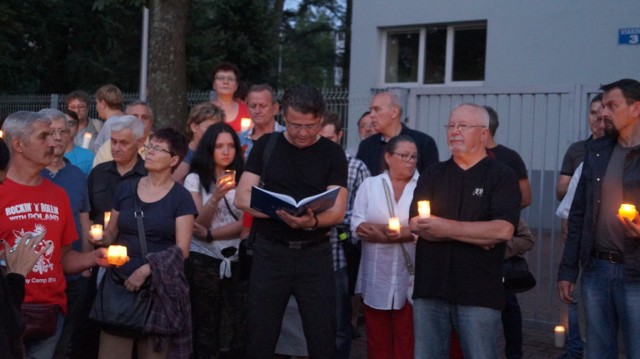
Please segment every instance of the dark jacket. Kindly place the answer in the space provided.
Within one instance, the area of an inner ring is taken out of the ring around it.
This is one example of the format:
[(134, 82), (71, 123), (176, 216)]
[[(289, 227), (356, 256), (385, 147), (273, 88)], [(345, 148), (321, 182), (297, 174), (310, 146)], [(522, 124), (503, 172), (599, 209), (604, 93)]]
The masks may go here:
[[(596, 140), (587, 142), (582, 174), (575, 195), (568, 218), (568, 235), (558, 273), (558, 281), (564, 280), (575, 284), (579, 274), (580, 266), (584, 268), (588, 267), (593, 259), (591, 252), (593, 248), (596, 232), (596, 225), (603, 191), (602, 183), (610, 159), (617, 142), (617, 138), (612, 136), (605, 136)], [(623, 203), (640, 203), (640, 148), (633, 148), (625, 158), (623, 180)], [(623, 254), (625, 279), (629, 281), (640, 281), (640, 238), (624, 238), (624, 247)]]

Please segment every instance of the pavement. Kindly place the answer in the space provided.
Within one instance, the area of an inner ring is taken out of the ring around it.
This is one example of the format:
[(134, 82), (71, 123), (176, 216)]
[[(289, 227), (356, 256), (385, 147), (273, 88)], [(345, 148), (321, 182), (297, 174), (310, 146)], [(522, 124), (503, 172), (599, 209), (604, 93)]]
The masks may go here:
[[(538, 326), (530, 327), (525, 324), (523, 327), (523, 359), (555, 359), (564, 354), (564, 349), (554, 347), (554, 335), (552, 327), (546, 328), (541, 328)], [(362, 325), (360, 331), (361, 337), (355, 340), (352, 345), (352, 349), (350, 359), (366, 359), (366, 334)], [(504, 340), (500, 339), (500, 353), (503, 353)], [(505, 358), (504, 354), (499, 358)]]

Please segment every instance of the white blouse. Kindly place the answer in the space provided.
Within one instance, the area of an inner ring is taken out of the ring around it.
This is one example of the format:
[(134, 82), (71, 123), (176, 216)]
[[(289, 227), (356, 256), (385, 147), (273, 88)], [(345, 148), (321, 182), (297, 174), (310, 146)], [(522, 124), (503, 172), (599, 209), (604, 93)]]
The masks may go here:
[[(221, 278), (231, 276), (231, 266), (230, 262), (238, 260), (238, 252), (241, 239), (239, 237), (225, 240), (215, 240), (211, 242), (207, 242), (199, 240), (194, 237), (191, 242), (190, 247), (190, 251), (200, 253), (221, 260), (220, 275)], [(226, 206), (224, 199), (218, 202), (217, 213), (212, 220), (210, 228), (212, 229), (237, 221)], [(186, 176), (184, 183), (184, 187), (190, 192), (200, 193), (203, 202), (202, 204), (206, 203), (211, 197), (213, 193), (207, 193), (202, 186), (198, 174), (191, 173)], [(225, 193), (225, 197), (232, 211), (238, 219), (242, 218), (242, 210), (238, 209), (234, 204), (235, 188)], [(237, 250), (234, 255), (226, 258), (222, 255), (221, 251), (228, 247), (235, 247)]]
[[(362, 252), (355, 292), (361, 294), (365, 304), (375, 309), (386, 310), (403, 308), (406, 300), (410, 277), (400, 243), (374, 243), (362, 240)], [(382, 180), (387, 182), (389, 189), (393, 188), (387, 171), (377, 176), (367, 178), (360, 186), (355, 199), (351, 220), (351, 228), (354, 238), (357, 238), (356, 231), (359, 225), (364, 222), (372, 223), (387, 224), (390, 216)], [(395, 215), (399, 217), (401, 226), (407, 226), (409, 219), (409, 210), (419, 173), (415, 172), (413, 177), (406, 185), (400, 199), (396, 204), (392, 197)], [(404, 242), (403, 244), (413, 263), (415, 262), (415, 242)]]

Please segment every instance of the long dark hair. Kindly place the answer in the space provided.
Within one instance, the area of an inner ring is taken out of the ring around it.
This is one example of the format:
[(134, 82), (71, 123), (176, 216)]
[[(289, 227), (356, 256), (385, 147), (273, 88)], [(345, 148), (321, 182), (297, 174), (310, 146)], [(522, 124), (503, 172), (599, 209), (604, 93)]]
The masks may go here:
[(190, 172), (198, 175), (201, 184), (207, 193), (211, 193), (211, 186), (218, 180), (215, 176), (215, 171), (216, 165), (213, 156), (217, 139), (221, 133), (228, 133), (232, 136), (236, 153), (234, 159), (226, 169), (236, 170), (236, 184), (242, 174), (244, 162), (239, 138), (231, 126), (225, 123), (217, 123), (209, 127), (205, 132), (198, 145), (193, 157), (191, 164)]

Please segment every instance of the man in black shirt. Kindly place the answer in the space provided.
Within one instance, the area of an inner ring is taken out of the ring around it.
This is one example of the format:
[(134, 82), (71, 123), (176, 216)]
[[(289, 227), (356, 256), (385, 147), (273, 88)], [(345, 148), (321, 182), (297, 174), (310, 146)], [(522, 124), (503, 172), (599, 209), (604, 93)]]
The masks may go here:
[(418, 156), (417, 169), (420, 173), (428, 166), (439, 161), (438, 150), (434, 140), (429, 136), (421, 132), (410, 129), (400, 122), (403, 110), (398, 96), (391, 92), (383, 92), (374, 96), (370, 105), (370, 115), (374, 129), (378, 134), (371, 135), (365, 139), (360, 143), (356, 157), (364, 162), (373, 176), (380, 174), (383, 170), (382, 162), (384, 150), (389, 139), (398, 135), (407, 135), (415, 140), (418, 151)]
[[(497, 337), (501, 314), (504, 304), (504, 291), (502, 281), (502, 268), (506, 241), (510, 240), (518, 223), (521, 197), (517, 179), (513, 171), (499, 162), (489, 159), (485, 147), (487, 141), (489, 120), (487, 111), (481, 106), (463, 103), (452, 111), (447, 126), (447, 140), (452, 156), (450, 160), (431, 166), (422, 173), (418, 181), (410, 211), (412, 231), (420, 237), (416, 249), (416, 272), (414, 294), (414, 315), (415, 357), (448, 357), (450, 331), (455, 325), (465, 357), (498, 358)], [(423, 219), (417, 217), (417, 201), (431, 200), (431, 217)]]
[[(336, 358), (336, 306), (332, 256), (328, 234), (330, 227), (341, 222), (346, 209), (347, 188), (347, 161), (343, 150), (339, 145), (319, 135), (326, 103), (318, 90), (309, 86), (299, 85), (287, 90), (283, 97), (282, 105), (286, 128), (285, 132), (266, 134), (256, 141), (249, 157), (236, 191), (235, 205), (253, 215), (257, 236), (249, 287), (248, 358), (272, 358), (276, 345), (284, 311), (290, 296), (294, 295), (299, 306), (310, 358)], [(315, 214), (310, 208), (298, 218), (282, 210), (277, 211), (278, 218), (271, 218), (251, 207), (251, 189), (262, 181), (265, 189), (289, 195), (297, 201), (335, 187), (340, 187), (338, 196), (333, 206), (325, 211)], [(275, 142), (270, 142), (273, 136), (277, 136)], [(265, 157), (264, 151), (271, 152)]]

